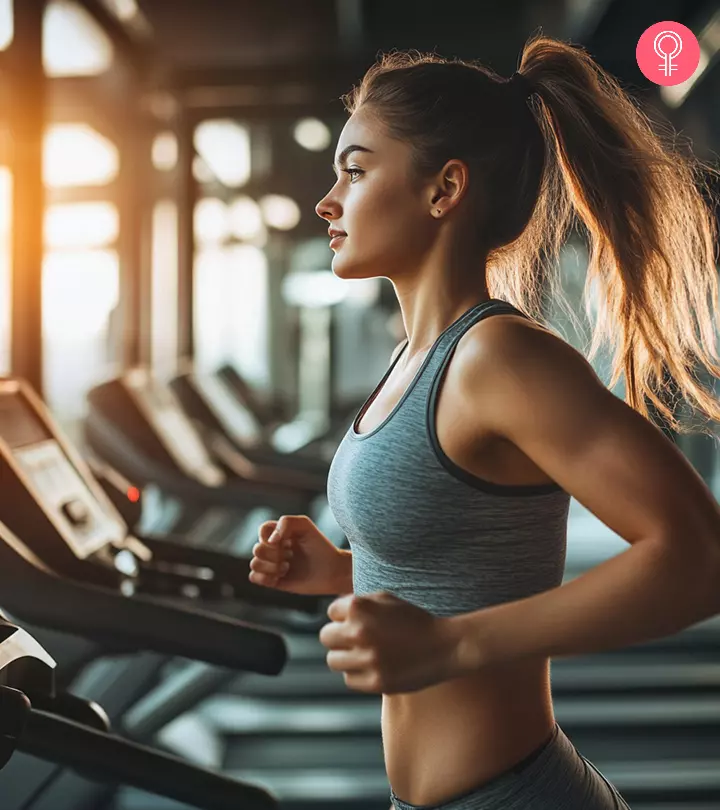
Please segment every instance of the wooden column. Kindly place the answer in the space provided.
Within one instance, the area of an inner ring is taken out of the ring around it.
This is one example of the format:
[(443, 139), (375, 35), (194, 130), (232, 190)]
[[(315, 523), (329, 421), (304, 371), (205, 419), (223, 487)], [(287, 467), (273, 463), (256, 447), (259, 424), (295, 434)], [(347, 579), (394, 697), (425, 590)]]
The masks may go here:
[(10, 78), (10, 98), (9, 113), (12, 184), (11, 339), (11, 373), (27, 380), (39, 394), (43, 396), (42, 371), (42, 279), (44, 195), (42, 168), (46, 83), (42, 59), (42, 29), (45, 0), (14, 0), (14, 38), (6, 54)]

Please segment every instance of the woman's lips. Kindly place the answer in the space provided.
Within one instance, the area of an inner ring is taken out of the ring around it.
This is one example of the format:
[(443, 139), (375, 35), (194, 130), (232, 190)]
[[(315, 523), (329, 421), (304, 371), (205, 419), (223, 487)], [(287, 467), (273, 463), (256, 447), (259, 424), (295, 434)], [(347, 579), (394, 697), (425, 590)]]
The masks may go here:
[(338, 245), (346, 236), (345, 234), (341, 235), (338, 235), (334, 237), (330, 240), (329, 247), (332, 248)]

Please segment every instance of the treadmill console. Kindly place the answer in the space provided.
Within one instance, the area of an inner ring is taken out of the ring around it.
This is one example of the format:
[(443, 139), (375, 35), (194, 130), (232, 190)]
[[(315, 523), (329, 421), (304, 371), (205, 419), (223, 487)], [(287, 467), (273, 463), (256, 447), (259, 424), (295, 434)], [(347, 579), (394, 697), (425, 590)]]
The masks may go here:
[(206, 486), (219, 487), (225, 483), (226, 477), (224, 473), (212, 460), (195, 427), (184, 411), (170, 388), (155, 381), (146, 370), (138, 368), (126, 373), (124, 380), (135, 400), (167, 451), (185, 473)]
[(228, 434), (235, 441), (242, 447), (253, 448), (263, 444), (263, 433), (261, 427), (249, 409), (240, 403), (232, 392), (225, 380), (213, 374), (195, 374), (195, 389), (204, 400)]
[(118, 517), (105, 511), (89, 488), (57, 439), (43, 421), (39, 418), (32, 405), (25, 397), (17, 381), (0, 381), (0, 442), (5, 444), (9, 459), (25, 487), (47, 516), (62, 534), (76, 556), (83, 560), (109, 543), (120, 542), (127, 536), (127, 529)]
[(0, 434), (6, 443), (12, 448), (16, 448), (40, 443), (53, 438), (52, 434), (37, 416), (29, 405), (23, 401), (17, 384), (12, 381), (3, 381), (0, 385)]

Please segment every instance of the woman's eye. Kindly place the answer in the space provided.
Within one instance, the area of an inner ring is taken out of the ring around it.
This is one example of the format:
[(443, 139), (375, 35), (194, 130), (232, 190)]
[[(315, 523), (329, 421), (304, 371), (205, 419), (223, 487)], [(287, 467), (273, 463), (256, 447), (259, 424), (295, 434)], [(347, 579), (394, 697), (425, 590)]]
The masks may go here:
[[(349, 169), (344, 169), (343, 171), (348, 174), (351, 175), (354, 173), (359, 175), (362, 174), (362, 170), (351, 168)], [(351, 181), (352, 183), (352, 178)]]

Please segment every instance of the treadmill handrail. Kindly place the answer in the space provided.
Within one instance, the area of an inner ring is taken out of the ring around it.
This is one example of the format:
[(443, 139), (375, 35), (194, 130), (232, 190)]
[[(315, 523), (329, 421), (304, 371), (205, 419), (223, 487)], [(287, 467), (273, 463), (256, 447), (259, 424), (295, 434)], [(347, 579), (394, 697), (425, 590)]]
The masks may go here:
[(0, 521), (0, 604), (19, 619), (50, 629), (72, 633), (109, 646), (119, 646), (133, 650), (146, 650), (187, 658), (234, 669), (270, 675), (280, 674), (286, 664), (288, 653), (283, 635), (222, 615), (164, 602), (160, 599), (146, 596), (125, 596), (116, 591), (59, 577), (36, 559), (32, 552)]
[(290, 487), (299, 491), (317, 494), (327, 492), (327, 476), (321, 476), (287, 467), (263, 465), (251, 461), (222, 433), (210, 427), (200, 424), (198, 428), (214, 457), (238, 475), (252, 475), (254, 480), (270, 486)]
[(0, 684), (0, 770), (5, 766), (15, 752), (17, 740), (21, 735), (31, 710), (31, 703), (26, 694), (15, 688)]
[(136, 538), (153, 553), (153, 564), (166, 563), (200, 568), (204, 567), (212, 570), (214, 578), (233, 587), (235, 599), (260, 607), (269, 606), (304, 612), (310, 614), (324, 613), (326, 597), (336, 597), (337, 594), (304, 595), (265, 587), (249, 581), (251, 559), (230, 554), (212, 549), (190, 546), (186, 543), (174, 541), (174, 535), (165, 535), (160, 538), (145, 534), (137, 533)]
[(78, 771), (100, 780), (134, 787), (193, 805), (204, 810), (270, 810), (279, 806), (276, 798), (263, 788), (199, 767), (170, 754), (126, 740), (116, 735), (104, 733), (56, 715), (34, 709), (29, 714), (16, 746), (17, 750)]

